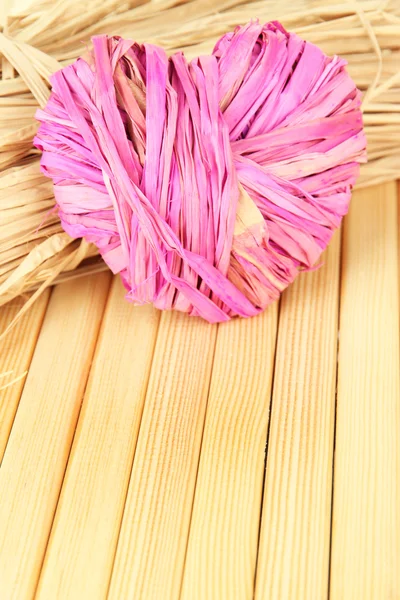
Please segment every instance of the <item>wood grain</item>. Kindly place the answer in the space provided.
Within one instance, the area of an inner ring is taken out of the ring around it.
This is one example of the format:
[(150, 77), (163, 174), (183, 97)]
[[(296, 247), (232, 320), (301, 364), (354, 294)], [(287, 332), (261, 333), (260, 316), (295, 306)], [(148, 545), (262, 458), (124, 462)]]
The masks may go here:
[(109, 298), (71, 453), (36, 598), (41, 599), (100, 599), (106, 597), (132, 465), (157, 331), (159, 312), (150, 306), (136, 307), (126, 301), (120, 278), (115, 278)]
[[(328, 597), (328, 574), (331, 600), (378, 600), (400, 598), (400, 459), (398, 214), (395, 184), (357, 192), (345, 227), (340, 300), (340, 349), (334, 485), (333, 531), (330, 522), (335, 415), (335, 383), (339, 281), (339, 237), (335, 238), (320, 271), (301, 275), (281, 300), (263, 502), (262, 497), (263, 449), (267, 426), (276, 307), (255, 319), (234, 321), (218, 328), (180, 314), (164, 313), (156, 334), (158, 313), (149, 307), (136, 308), (122, 300), (120, 283), (115, 279), (101, 325), (109, 279), (105, 274), (55, 287), (46, 312), (47, 296), (38, 302), (3, 343), (0, 354), (0, 373), (13, 369), (12, 379), (29, 367), (29, 376), (0, 393), (0, 440), (4, 444), (13, 425), (0, 470), (0, 600), (32, 600), (40, 576), (37, 599), (186, 600), (240, 600), (252, 597), (256, 562), (255, 600), (321, 600)], [(10, 305), (0, 310), (0, 322), (10, 319), (18, 307)], [(263, 505), (258, 560), (256, 550), (261, 500)], [(84, 391), (98, 335), (88, 386)]]
[(340, 237), (337, 232), (323, 258), (325, 265), (315, 272), (301, 274), (284, 294), (281, 302), (273, 393), (260, 537), (260, 543), (256, 579), (255, 600), (268, 599), (322, 600), (327, 597), (330, 540), (331, 490), (335, 404)]
[(217, 328), (198, 319), (177, 313), (162, 313), (153, 362), (121, 530), (109, 595), (110, 600), (175, 599), (179, 597), (198, 464)]
[[(29, 367), (48, 303), (50, 290), (46, 290), (28, 313), (24, 315), (11, 332), (0, 340), (0, 465), (2, 460), (22, 390), (25, 384), (26, 374)], [(20, 297), (0, 308), (0, 334), (16, 316), (26, 300)]]
[(35, 590), (56, 505), (93, 353), (109, 284), (109, 275), (104, 275), (61, 285), (54, 290), (48, 307), (4, 457), (0, 472), (0, 597), (9, 600), (26, 600), (32, 598)]
[(253, 598), (253, 592), (264, 469), (265, 446), (268, 426), (270, 396), (274, 363), (277, 320), (277, 304), (273, 304), (264, 314), (252, 319), (238, 319), (220, 326), (218, 333), (196, 489), (185, 567), (183, 587), (181, 596), (182, 600), (240, 599), (244, 600)]
[(379, 600), (400, 598), (400, 460), (399, 334), (397, 201), (395, 184), (386, 184), (361, 191), (355, 195), (345, 227), (342, 276), (335, 464), (331, 580), (331, 600)]

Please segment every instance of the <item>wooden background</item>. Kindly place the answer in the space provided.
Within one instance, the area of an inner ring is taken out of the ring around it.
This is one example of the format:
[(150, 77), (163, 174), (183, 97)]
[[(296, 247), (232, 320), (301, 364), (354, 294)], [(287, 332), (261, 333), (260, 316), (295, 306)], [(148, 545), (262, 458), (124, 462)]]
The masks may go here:
[[(2, 344), (0, 352), (0, 496), (0, 600), (86, 600), (167, 600), (326, 599), (339, 600), (400, 599), (400, 458), (398, 214), (397, 185), (390, 183), (355, 193), (349, 216), (326, 253), (323, 268), (300, 276), (279, 302), (259, 317), (216, 326), (179, 314), (158, 312), (150, 307), (135, 307), (124, 301), (121, 284), (107, 273), (65, 283), (45, 293)], [(17, 301), (0, 309), (0, 330), (4, 329), (23, 302)]]

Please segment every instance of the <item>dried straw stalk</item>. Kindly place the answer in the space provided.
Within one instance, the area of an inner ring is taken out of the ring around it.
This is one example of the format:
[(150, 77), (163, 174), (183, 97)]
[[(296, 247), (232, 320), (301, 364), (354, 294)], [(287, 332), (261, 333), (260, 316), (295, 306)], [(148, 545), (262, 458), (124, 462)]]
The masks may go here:
[(210, 52), (216, 39), (236, 25), (257, 17), (262, 21), (277, 19), (306, 39), (317, 44), (328, 54), (339, 54), (348, 59), (350, 73), (364, 93), (363, 106), (370, 162), (363, 167), (358, 187), (396, 178), (400, 171), (400, 3), (396, 0), (351, 0), (340, 2), (313, 0), (264, 0), (243, 3), (239, 0), (226, 0), (216, 3), (211, 0), (156, 0), (149, 2), (142, 0), (88, 0), (83, 13), (81, 0), (38, 0), (26, 10), (11, 11), (4, 0), (0, 17), (3, 28), (0, 41), (0, 305), (29, 290), (36, 290), (24, 307), (23, 312), (45, 288), (53, 282), (105, 268), (94, 247), (83, 241), (73, 240), (62, 230), (54, 206), (52, 184), (39, 171), (39, 154), (31, 145), (37, 126), (34, 117), (36, 108), (45, 104), (49, 94), (49, 76), (53, 72), (79, 56), (92, 35), (99, 33), (117, 34), (162, 45), (169, 51), (183, 49), (188, 57)]

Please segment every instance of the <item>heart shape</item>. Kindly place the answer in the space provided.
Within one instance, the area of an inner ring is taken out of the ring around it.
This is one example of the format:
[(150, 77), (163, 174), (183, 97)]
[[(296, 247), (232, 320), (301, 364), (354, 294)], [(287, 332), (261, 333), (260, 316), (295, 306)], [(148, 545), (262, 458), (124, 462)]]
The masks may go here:
[(263, 25), (253, 21), (220, 38), (211, 56), (202, 56), (188, 63), (181, 52), (168, 58), (162, 48), (106, 35), (93, 37), (93, 49), (82, 58), (52, 75), (52, 94), (45, 108), (36, 113), (41, 124), (34, 143), (42, 150), (42, 171), (53, 179), (55, 196), (63, 229), (73, 237), (82, 237), (95, 244), (114, 274), (119, 272), (128, 291), (127, 298), (137, 303), (151, 302), (160, 309), (178, 309), (217, 323), (236, 315), (253, 317), (273, 301), (301, 270), (312, 268), (347, 211), (352, 188), (359, 171), (359, 163), (366, 160), (360, 93), (347, 73), (344, 59), (327, 57), (319, 48), (288, 32), (276, 21)]

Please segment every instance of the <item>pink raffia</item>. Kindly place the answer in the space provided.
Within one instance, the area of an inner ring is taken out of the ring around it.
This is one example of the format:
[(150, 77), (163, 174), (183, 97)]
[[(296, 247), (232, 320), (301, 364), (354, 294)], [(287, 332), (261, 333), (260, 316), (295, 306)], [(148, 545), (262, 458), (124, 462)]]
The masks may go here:
[(34, 143), (43, 151), (42, 171), (53, 179), (55, 196), (63, 228), (74, 238), (82, 237), (95, 244), (112, 271), (121, 275), (129, 300), (139, 303), (151, 302), (159, 308), (180, 310), (218, 323), (236, 315), (253, 317), (273, 301), (301, 270), (312, 268), (347, 211), (352, 188), (359, 171), (359, 163), (366, 160), (359, 92), (345, 70), (345, 61), (337, 57), (329, 58), (317, 47), (288, 32), (276, 21), (263, 26), (254, 21), (220, 38), (211, 56), (202, 56), (188, 63), (181, 52), (169, 58), (161, 48), (105, 35), (93, 37), (93, 51), (53, 75), (51, 96), (45, 109), (36, 112), (41, 124)]

